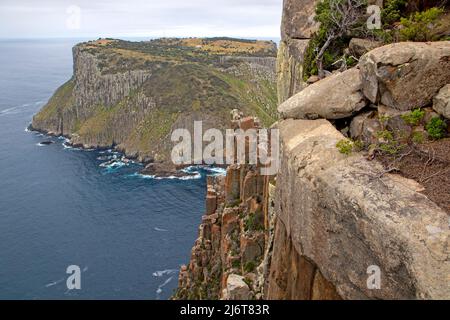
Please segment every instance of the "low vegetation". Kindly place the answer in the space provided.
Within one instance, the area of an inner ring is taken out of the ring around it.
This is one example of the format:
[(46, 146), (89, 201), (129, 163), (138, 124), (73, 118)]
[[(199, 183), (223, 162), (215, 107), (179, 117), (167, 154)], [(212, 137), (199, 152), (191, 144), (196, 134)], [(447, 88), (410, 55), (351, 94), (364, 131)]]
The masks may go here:
[(447, 123), (446, 125), (445, 121), (438, 117), (433, 117), (430, 121), (426, 126), (426, 129), (428, 133), (431, 138), (436, 140), (441, 139), (445, 137), (446, 133)]
[(305, 53), (303, 67), (303, 78), (305, 82), (312, 75), (325, 76), (325, 70), (330, 71), (347, 68), (355, 65), (358, 61), (346, 51), (351, 37), (367, 38), (387, 43), (402, 41), (433, 41), (450, 39), (448, 32), (450, 25), (450, 15), (447, 7), (440, 6), (446, 3), (438, 1), (428, 1), (386, 0), (381, 11), (382, 28), (377, 30), (368, 30), (365, 24), (367, 19), (366, 11), (367, 5), (367, 0), (324, 0), (319, 2), (316, 8), (315, 20), (320, 23), (318, 31), (312, 36)]

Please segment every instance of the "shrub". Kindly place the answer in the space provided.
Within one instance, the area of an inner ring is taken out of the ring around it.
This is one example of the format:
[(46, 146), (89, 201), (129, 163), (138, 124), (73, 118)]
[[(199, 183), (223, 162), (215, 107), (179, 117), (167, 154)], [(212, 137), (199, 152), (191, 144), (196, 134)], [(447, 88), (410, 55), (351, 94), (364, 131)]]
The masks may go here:
[(406, 0), (388, 0), (384, 2), (384, 7), (382, 10), (382, 21), (385, 26), (387, 26), (391, 25), (395, 22), (399, 21), (402, 16), (402, 12), (404, 12), (408, 1)]
[(235, 268), (240, 268), (241, 266), (241, 261), (239, 260), (236, 260), (232, 261), (232, 267)]
[(413, 126), (417, 126), (422, 120), (425, 114), (425, 111), (424, 111), (419, 108), (418, 108), (401, 116), (404, 121), (408, 124)]
[(378, 148), (383, 152), (392, 155), (394, 155), (401, 151), (405, 146), (406, 145), (402, 145), (395, 141), (390, 141), (392, 142), (384, 143), (380, 144)]
[(254, 213), (250, 213), (247, 217), (244, 222), (244, 230), (247, 231), (259, 231), (264, 230), (264, 226), (256, 220), (256, 214)]
[(244, 266), (244, 271), (247, 273), (253, 272), (256, 268), (256, 266), (255, 262), (251, 261), (247, 262)]
[(348, 155), (352, 152), (354, 143), (348, 139), (342, 139), (344, 140), (340, 140), (336, 145), (336, 146), (340, 153), (347, 155)]
[(396, 141), (392, 132), (388, 130), (384, 130), (377, 132), (376, 137), (381, 140), (377, 145), (377, 148), (382, 151), (382, 152), (387, 154), (394, 155), (401, 151), (405, 146)]
[(445, 136), (446, 132), (446, 127), (447, 127), (446, 123), (442, 119), (438, 117), (435, 117), (430, 120), (426, 126), (426, 129), (431, 138), (436, 140), (441, 139)]
[(422, 132), (414, 132), (412, 137), (412, 141), (417, 144), (422, 144), (424, 142), (425, 138)]
[(394, 140), (392, 132), (388, 130), (383, 130), (376, 133), (377, 138), (382, 139), (387, 142), (390, 142)]
[[(303, 77), (305, 81), (312, 75), (320, 74), (319, 65), (319, 60), (323, 69), (331, 69), (336, 61), (341, 58), (350, 38), (362, 30), (365, 20), (363, 19), (366, 6), (363, 0), (324, 0), (317, 3), (315, 20), (320, 23), (318, 31), (312, 36), (305, 54), (303, 66)], [(353, 65), (355, 61), (349, 61), (348, 65)], [(322, 47), (324, 49), (322, 57), (320, 56)]]
[(400, 31), (400, 36), (401, 40), (406, 41), (428, 41), (432, 40), (431, 29), (435, 26), (433, 26), (438, 17), (444, 12), (441, 8), (434, 7), (425, 11), (412, 14), (407, 18), (401, 18), (400, 22), (403, 27)]

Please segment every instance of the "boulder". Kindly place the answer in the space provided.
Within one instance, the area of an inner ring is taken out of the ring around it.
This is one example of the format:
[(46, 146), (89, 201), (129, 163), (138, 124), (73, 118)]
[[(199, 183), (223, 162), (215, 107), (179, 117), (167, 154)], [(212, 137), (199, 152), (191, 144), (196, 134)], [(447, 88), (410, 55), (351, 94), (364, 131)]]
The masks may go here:
[(245, 282), (243, 277), (236, 274), (230, 274), (227, 278), (226, 284), (226, 288), (223, 293), (223, 300), (250, 300), (251, 296), (250, 290), (248, 286)]
[(382, 43), (378, 41), (374, 41), (369, 39), (356, 38), (352, 38), (349, 44), (349, 49), (350, 53), (356, 57), (360, 57), (370, 51), (383, 45), (382, 44)]
[(444, 117), (448, 119), (450, 119), (450, 84), (445, 85), (434, 98), (433, 101), (433, 109), (438, 113)]
[(350, 125), (350, 137), (355, 140), (360, 140), (367, 144), (373, 144), (377, 142), (377, 134), (382, 128), (380, 123), (376, 117), (375, 118), (376, 113), (374, 111), (370, 111), (354, 117)]
[(255, 122), (253, 117), (246, 117), (240, 120), (240, 129), (244, 130), (244, 131), (255, 128)]
[(307, 81), (308, 84), (311, 84), (319, 81), (320, 79), (317, 75), (313, 75), (309, 77)]
[(405, 112), (382, 105), (378, 105), (378, 117), (382, 121), (385, 128), (390, 131), (393, 132), (395, 137), (409, 137), (412, 131), (412, 127), (403, 120), (402, 116), (409, 112)]
[(441, 42), (421, 43), (405, 42), (392, 44), (375, 49), (364, 55), (360, 60), (359, 65), (361, 70), (363, 94), (372, 102), (376, 103), (380, 102), (385, 105), (403, 111), (425, 106), (430, 103), (438, 91), (445, 85), (450, 82), (450, 41), (439, 41)]
[(280, 105), (278, 110), (284, 118), (309, 119), (325, 118), (326, 119), (336, 119), (345, 118), (351, 116), (366, 106), (366, 100), (360, 90), (361, 86), (360, 74), (358, 69), (353, 68), (340, 73), (334, 74), (311, 85), (295, 95)]

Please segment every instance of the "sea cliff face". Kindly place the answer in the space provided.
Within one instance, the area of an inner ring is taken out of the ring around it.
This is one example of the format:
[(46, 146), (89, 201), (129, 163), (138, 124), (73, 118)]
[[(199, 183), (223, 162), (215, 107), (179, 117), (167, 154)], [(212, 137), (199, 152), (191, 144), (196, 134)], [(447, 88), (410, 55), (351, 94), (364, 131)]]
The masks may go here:
[(73, 48), (74, 66), (74, 76), (58, 89), (48, 103), (33, 119), (32, 129), (69, 137), (72, 143), (89, 148), (115, 146), (129, 157), (134, 157), (144, 162), (168, 162), (171, 148), (170, 133), (177, 128), (191, 129), (194, 120), (202, 120), (204, 130), (213, 127), (221, 129), (228, 122), (229, 112), (233, 109), (238, 108), (259, 117), (266, 125), (276, 120), (276, 90), (275, 65), (276, 45), (272, 42), (243, 40), (223, 38), (209, 39), (163, 39), (137, 43), (115, 40), (100, 40), (79, 44)]
[[(285, 299), (289, 300), (386, 299), (450, 299), (449, 276), (450, 272), (449, 183), (447, 171), (449, 164), (449, 119), (444, 106), (449, 104), (448, 85), (450, 78), (450, 41), (384, 43), (370, 39), (348, 38), (344, 51), (358, 56), (358, 63), (329, 71), (324, 79), (314, 75), (306, 80), (304, 67), (309, 44), (318, 26), (314, 23), (313, 14), (318, 1), (285, 0), (283, 13), (282, 38), (277, 61), (279, 112), (282, 119), (274, 125), (280, 132), (280, 166), (276, 177), (262, 177), (245, 166), (229, 166), (226, 178), (209, 183), (206, 209), (189, 264), (181, 268), (176, 299)], [(408, 10), (426, 9), (432, 4), (416, 1)], [(257, 211), (256, 232), (248, 232), (249, 221), (253, 221)], [(251, 175), (256, 187), (245, 183)], [(439, 135), (434, 131), (439, 122)], [(448, 11), (441, 21), (448, 20)]]

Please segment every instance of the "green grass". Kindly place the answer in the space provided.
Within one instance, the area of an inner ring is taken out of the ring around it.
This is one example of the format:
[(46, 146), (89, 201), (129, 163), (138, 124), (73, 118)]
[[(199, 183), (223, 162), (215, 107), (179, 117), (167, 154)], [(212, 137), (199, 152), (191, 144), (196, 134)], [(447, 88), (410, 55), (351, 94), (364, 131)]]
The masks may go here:
[(63, 110), (73, 105), (74, 101), (72, 93), (74, 88), (74, 81), (75, 80), (71, 79), (56, 90), (56, 91), (49, 101), (35, 117), (35, 120), (40, 121), (47, 120), (52, 118), (58, 115), (58, 112)]

